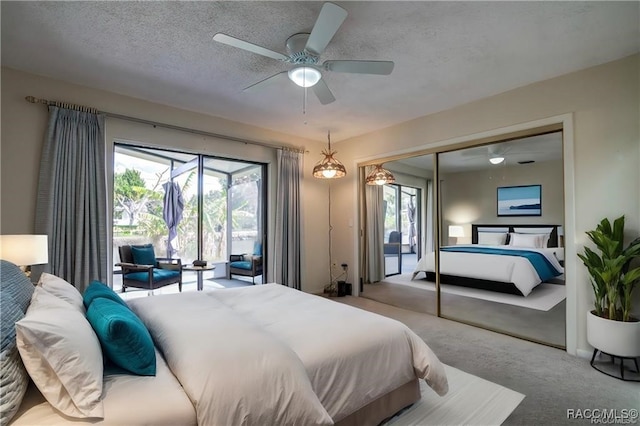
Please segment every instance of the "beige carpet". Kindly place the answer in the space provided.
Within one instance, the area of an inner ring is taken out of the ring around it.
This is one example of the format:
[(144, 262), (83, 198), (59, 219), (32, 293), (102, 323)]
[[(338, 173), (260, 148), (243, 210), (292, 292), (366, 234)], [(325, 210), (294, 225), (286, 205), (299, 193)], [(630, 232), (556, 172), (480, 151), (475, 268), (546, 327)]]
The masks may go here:
[[(535, 287), (532, 292), (525, 297), (517, 295), (495, 292), (479, 289), (450, 285), (443, 285), (442, 290), (443, 293), (451, 294), (479, 299), (516, 306), (543, 311), (548, 311), (566, 298), (566, 287), (562, 285), (543, 283)], [(411, 273), (386, 277), (384, 281), (390, 283), (404, 285), (429, 291), (435, 291), (435, 283), (418, 278), (411, 281)]]
[(449, 366), (445, 366), (449, 382), (449, 392), (444, 397), (440, 397), (421, 380), (422, 399), (401, 414), (389, 420), (385, 425), (394, 426), (439, 425), (497, 425), (502, 424), (524, 398), (524, 395), (497, 384)]

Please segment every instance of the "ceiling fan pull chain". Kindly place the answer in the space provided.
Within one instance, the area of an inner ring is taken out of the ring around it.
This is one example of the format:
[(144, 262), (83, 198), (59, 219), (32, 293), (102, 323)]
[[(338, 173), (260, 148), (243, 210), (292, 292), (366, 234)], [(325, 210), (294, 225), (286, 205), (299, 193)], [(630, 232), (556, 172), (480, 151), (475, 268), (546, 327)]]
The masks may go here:
[[(303, 88), (303, 115), (306, 119), (306, 111), (307, 95), (307, 87)], [(307, 123), (305, 118), (304, 123), (304, 124), (308, 124)]]

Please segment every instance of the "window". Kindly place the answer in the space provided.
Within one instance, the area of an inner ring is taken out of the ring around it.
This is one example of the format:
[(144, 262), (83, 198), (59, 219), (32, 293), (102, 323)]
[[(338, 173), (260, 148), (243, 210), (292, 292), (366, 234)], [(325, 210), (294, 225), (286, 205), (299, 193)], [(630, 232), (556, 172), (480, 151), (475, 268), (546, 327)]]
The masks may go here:
[[(263, 243), (265, 207), (264, 181), (266, 174), (266, 165), (194, 154), (116, 144), (114, 152), (113, 261), (119, 262), (118, 245), (153, 243), (157, 256), (181, 258), (184, 264), (200, 258), (212, 263), (227, 262), (229, 254), (251, 253), (256, 241)], [(183, 200), (183, 207), (175, 238), (169, 240), (169, 231), (165, 218), (164, 206), (165, 184), (169, 182), (176, 183)], [(225, 267), (217, 268), (217, 275), (224, 275)]]

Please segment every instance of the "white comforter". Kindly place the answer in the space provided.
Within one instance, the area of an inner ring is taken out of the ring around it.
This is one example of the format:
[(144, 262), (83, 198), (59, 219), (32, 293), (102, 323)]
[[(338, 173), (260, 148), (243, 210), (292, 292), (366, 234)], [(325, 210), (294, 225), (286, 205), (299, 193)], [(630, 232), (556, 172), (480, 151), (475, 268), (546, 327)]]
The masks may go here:
[(316, 424), (338, 421), (372, 401), (417, 377), (423, 378), (440, 395), (447, 393), (448, 387), (444, 366), (423, 341), (403, 324), (391, 319), (275, 284), (269, 284), (247, 288), (160, 296), (130, 301), (131, 306), (147, 325), (156, 343), (164, 353), (169, 366), (180, 381), (196, 407), (199, 424)]
[[(526, 297), (541, 281), (540, 277), (528, 259), (516, 256), (505, 256), (493, 254), (454, 252), (440, 251), (440, 270), (441, 274), (474, 278), (509, 283), (513, 283)], [(413, 273), (412, 280), (421, 272), (433, 272), (435, 269), (434, 252), (421, 257)], [(550, 248), (526, 248), (526, 250), (542, 253), (558, 271), (563, 271), (563, 267), (559, 263), (554, 253), (556, 249)], [(508, 246), (498, 246), (498, 248), (509, 250), (522, 250), (524, 248)], [(472, 245), (472, 247), (484, 247), (497, 248), (495, 246)]]
[(156, 344), (163, 353), (170, 369), (178, 379), (196, 409), (197, 423), (201, 425), (327, 425), (334, 423), (315, 395), (302, 363), (293, 351), (256, 324), (247, 320), (214, 298), (211, 293), (196, 292), (158, 296), (130, 301), (130, 305), (147, 326)]

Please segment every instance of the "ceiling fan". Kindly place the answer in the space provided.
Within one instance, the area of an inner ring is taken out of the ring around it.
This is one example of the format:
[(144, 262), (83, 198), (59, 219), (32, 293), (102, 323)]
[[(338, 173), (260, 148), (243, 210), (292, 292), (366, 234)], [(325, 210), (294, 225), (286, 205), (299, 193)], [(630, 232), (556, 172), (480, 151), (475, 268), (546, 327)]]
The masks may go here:
[(322, 71), (363, 74), (389, 75), (395, 66), (393, 61), (329, 60), (319, 63), (319, 58), (347, 16), (347, 11), (338, 5), (327, 2), (323, 6), (311, 32), (294, 34), (286, 40), (286, 48), (288, 55), (283, 54), (243, 40), (221, 33), (214, 34), (213, 41), (225, 44), (288, 63), (294, 64), (294, 68), (276, 74), (247, 87), (243, 91), (250, 92), (280, 80), (286, 75), (292, 81), (300, 87), (311, 87), (323, 106), (336, 100), (322, 76)]

